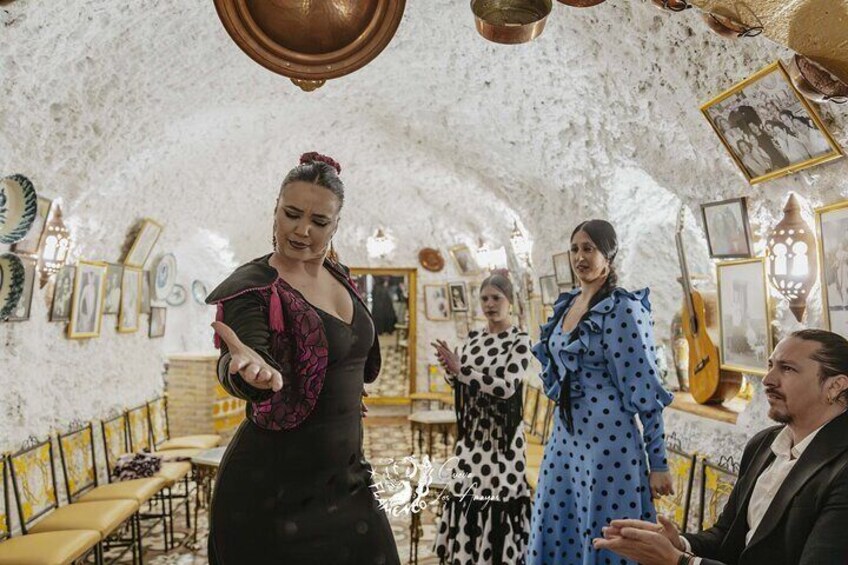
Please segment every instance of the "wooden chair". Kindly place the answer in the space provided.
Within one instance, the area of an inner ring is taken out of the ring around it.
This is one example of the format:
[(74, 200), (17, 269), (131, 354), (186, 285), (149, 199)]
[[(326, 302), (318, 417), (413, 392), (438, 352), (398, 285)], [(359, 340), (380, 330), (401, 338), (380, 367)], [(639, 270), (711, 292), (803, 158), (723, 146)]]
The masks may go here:
[[(139, 511), (137, 519), (154, 520), (154, 525), (161, 521), (167, 541), (168, 518), (162, 494), (166, 486), (165, 480), (159, 477), (154, 477), (112, 482), (110, 475), (108, 484), (99, 485), (98, 480), (93, 437), (93, 424), (89, 423), (83, 427), (57, 436), (66, 491), (69, 502), (88, 502), (108, 500), (135, 500), (141, 509), (147, 503), (148, 511)], [(152, 512), (150, 506), (151, 501), (161, 502), (161, 511), (157, 513)], [(139, 531), (139, 543), (143, 546), (143, 532)]]
[(732, 457), (722, 457), (717, 465), (704, 459), (702, 465), (700, 492), (700, 505), (698, 525), (701, 531), (710, 528), (716, 522), (728, 499), (738, 477), (738, 464), (734, 462)]
[(2, 507), (0, 511), (0, 565), (69, 565), (95, 552), (100, 540), (99, 532), (91, 530), (77, 530), (50, 532), (12, 537), (8, 510), (9, 506), (7, 470), (7, 459), (5, 455), (0, 458), (0, 503)]
[(177, 449), (208, 449), (219, 446), (222, 440), (222, 436), (215, 434), (205, 434), (182, 436), (174, 438), (170, 437), (167, 403), (167, 396), (161, 396), (147, 403), (149, 427), (152, 437), (153, 448), (158, 451), (163, 451)]
[[(95, 553), (95, 561), (102, 564), (104, 543), (109, 537), (111, 543), (123, 544), (132, 549), (133, 563), (140, 559), (137, 514), (139, 506), (135, 500), (110, 500), (74, 503), (59, 507), (51, 440), (49, 439), (17, 452), (9, 457), (12, 480), (23, 534), (79, 530), (95, 531), (99, 537)], [(130, 538), (122, 538), (121, 533), (126, 525)]]
[(687, 526), (694, 480), (696, 461), (696, 455), (687, 453), (681, 450), (679, 442), (675, 442), (673, 437), (666, 439), (667, 444), (666, 451), (670, 473), (672, 478), (675, 494), (671, 497), (665, 496), (655, 501), (656, 510), (658, 514), (664, 514), (676, 524), (679, 531), (684, 534), (687, 530)]
[(532, 386), (527, 383), (524, 383), (523, 414), (523, 420), (526, 430), (531, 430), (534, 420), (534, 416), (536, 408), (540, 395), (540, 389)]

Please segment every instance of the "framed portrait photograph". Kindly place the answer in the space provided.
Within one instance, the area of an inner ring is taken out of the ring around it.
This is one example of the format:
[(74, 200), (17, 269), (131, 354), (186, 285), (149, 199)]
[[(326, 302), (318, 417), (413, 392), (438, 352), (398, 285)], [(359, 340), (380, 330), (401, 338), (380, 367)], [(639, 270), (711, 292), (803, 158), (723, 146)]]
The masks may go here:
[(541, 296), (542, 305), (553, 305), (560, 294), (560, 290), (557, 282), (556, 275), (547, 275), (539, 278), (539, 285)]
[(465, 340), (468, 336), (468, 334), (471, 330), (471, 324), (467, 316), (462, 314), (455, 316), (454, 321), (457, 338), (461, 340)]
[(456, 265), (460, 275), (467, 276), (478, 274), (480, 269), (473, 254), (467, 245), (459, 245), (449, 248), (449, 252), (453, 260)]
[(36, 215), (30, 228), (24, 238), (11, 245), (11, 251), (20, 254), (37, 254), (39, 251), (46, 223), (52, 204), (52, 200), (39, 196), (37, 199)]
[(467, 288), (465, 282), (456, 282), (448, 284), (451, 312), (468, 312), (469, 308), (468, 303)]
[(120, 312), (118, 320), (118, 331), (122, 333), (129, 333), (138, 331), (140, 324), (142, 282), (143, 272), (141, 269), (130, 267), (124, 267), (123, 272), (120, 289)]
[(717, 263), (717, 272), (719, 308), (721, 368), (752, 374), (763, 375), (767, 372), (767, 362), (772, 349), (772, 336), (765, 263), (764, 258), (757, 258)]
[(138, 267), (143, 267), (149, 256), (162, 231), (162, 225), (150, 219), (144, 219), (139, 230), (134, 239), (132, 245), (123, 262), (125, 266)]
[(745, 197), (737, 198), (701, 204), (702, 216), (707, 239), (710, 257), (722, 259), (749, 258), (753, 256), (753, 247), (747, 207), (747, 201)]
[(61, 321), (68, 321), (70, 316), (76, 267), (67, 265), (59, 269), (54, 285), (53, 298), (51, 308), (50, 320), (54, 322)]
[(806, 168), (839, 158), (843, 155), (842, 150), (827, 130), (811, 104), (795, 89), (783, 64), (778, 60), (701, 106), (701, 110), (750, 184), (754, 184), (794, 173)]
[(165, 336), (167, 308), (165, 307), (152, 307), (151, 310), (149, 324), (149, 338), (158, 338)]
[(29, 319), (36, 275), (37, 260), (33, 257), (19, 256), (24, 268), (24, 276), (23, 291), (19, 300), (15, 308), (6, 320), (10, 321), (24, 321)]
[(76, 267), (75, 279), (70, 322), (68, 330), (69, 337), (73, 339), (96, 337), (100, 335), (106, 273), (108, 267), (107, 263), (80, 260)]
[(472, 311), (474, 320), (485, 321), (487, 319), (483, 311), (482, 304), (480, 298), (480, 282), (475, 282), (468, 285), (469, 307), (469, 311)]
[(140, 312), (146, 314), (150, 314), (151, 308), (151, 290), (152, 284), (151, 277), (153, 276), (151, 271), (143, 271), (142, 274), (141, 299)]
[(121, 305), (121, 294), (123, 271), (123, 266), (118, 264), (108, 263), (106, 276), (104, 302), (103, 315), (117, 315)]
[(815, 210), (819, 252), (820, 285), (822, 292), (822, 305), (827, 329), (848, 339), (848, 201), (835, 204), (819, 208)]
[(437, 321), (448, 321), (450, 318), (450, 307), (448, 299), (447, 285), (424, 285), (425, 316), (428, 320)]
[(559, 253), (552, 256), (555, 277), (558, 286), (573, 287), (574, 283), (573, 273), (570, 262), (570, 251)]

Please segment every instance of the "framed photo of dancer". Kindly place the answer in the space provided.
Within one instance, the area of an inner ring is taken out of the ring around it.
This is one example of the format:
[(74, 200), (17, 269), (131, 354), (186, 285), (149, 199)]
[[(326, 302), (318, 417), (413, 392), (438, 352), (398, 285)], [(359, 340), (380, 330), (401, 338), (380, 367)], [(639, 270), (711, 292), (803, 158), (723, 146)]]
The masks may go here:
[(749, 258), (753, 256), (751, 231), (749, 223), (746, 197), (737, 198), (702, 204), (701, 209), (708, 245), (710, 257), (722, 259)]
[(754, 184), (795, 173), (799, 171), (843, 156), (842, 150), (824, 125), (813, 107), (792, 85), (787, 70), (780, 61), (776, 61), (708, 102), (701, 107), (702, 112), (750, 184)]
[(450, 307), (448, 299), (447, 285), (424, 285), (425, 316), (428, 320), (437, 321), (450, 321)]
[(162, 225), (150, 219), (144, 219), (135, 237), (132, 245), (123, 262), (125, 265), (133, 267), (143, 267), (162, 231)]
[(57, 275), (54, 287), (50, 319), (51, 322), (64, 321), (68, 321), (70, 318), (75, 275), (75, 266), (63, 266), (59, 271)]
[(130, 267), (125, 267), (123, 271), (123, 275), (121, 283), (120, 300), (120, 312), (118, 322), (118, 331), (122, 333), (129, 333), (138, 331), (140, 324), (142, 280), (143, 272), (141, 269)]
[(122, 265), (109, 263), (107, 269), (105, 288), (104, 304), (103, 315), (114, 315), (118, 314), (121, 304), (121, 292), (123, 273), (123, 269)]
[(773, 347), (767, 283), (764, 258), (741, 260), (717, 263), (718, 298), (719, 302), (721, 368), (751, 374), (766, 375), (768, 358)]
[(159, 338), (165, 336), (167, 308), (163, 307), (152, 307), (150, 312), (149, 329), (149, 338)]
[(553, 305), (560, 293), (558, 284), (557, 283), (556, 275), (540, 276), (539, 282), (539, 286), (541, 294), (542, 304), (546, 306)]
[(574, 279), (570, 261), (570, 251), (566, 251), (561, 253), (555, 254), (552, 258), (556, 282), (558, 286), (565, 286), (569, 288), (573, 287), (574, 283)]
[(449, 248), (449, 252), (455, 263), (458, 271), (461, 276), (468, 276), (478, 274), (480, 269), (473, 254), (467, 245), (459, 245)]
[(816, 225), (818, 238), (820, 279), (824, 317), (827, 329), (848, 339), (848, 201), (816, 209)]
[(73, 339), (96, 337), (100, 334), (106, 273), (108, 266), (105, 262), (86, 261), (80, 260), (77, 265), (76, 270), (70, 322), (68, 330), (68, 336)]
[(449, 283), (448, 285), (450, 301), (450, 307), (452, 312), (468, 312), (469, 308), (468, 303), (467, 288), (465, 282), (456, 282), (454, 283)]

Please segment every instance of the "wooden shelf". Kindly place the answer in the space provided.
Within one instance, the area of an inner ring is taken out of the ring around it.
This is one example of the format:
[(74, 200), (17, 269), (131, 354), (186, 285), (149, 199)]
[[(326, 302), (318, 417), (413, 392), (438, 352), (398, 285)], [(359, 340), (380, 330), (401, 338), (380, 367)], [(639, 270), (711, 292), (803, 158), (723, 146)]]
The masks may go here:
[(729, 401), (722, 405), (707, 405), (697, 404), (689, 392), (674, 392), (674, 399), (671, 404), (670, 408), (702, 417), (731, 424), (735, 424), (739, 415), (747, 404), (747, 401), (737, 397)]

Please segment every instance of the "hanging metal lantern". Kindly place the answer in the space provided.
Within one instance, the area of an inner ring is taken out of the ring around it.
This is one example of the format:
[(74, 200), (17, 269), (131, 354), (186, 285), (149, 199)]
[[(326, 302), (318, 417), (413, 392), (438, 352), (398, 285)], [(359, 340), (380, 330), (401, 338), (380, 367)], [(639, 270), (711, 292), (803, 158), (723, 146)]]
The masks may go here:
[(790, 302), (790, 309), (798, 321), (802, 320), (809, 292), (817, 278), (816, 240), (812, 230), (801, 215), (801, 207), (795, 195), (791, 193), (784, 208), (784, 216), (774, 228), (768, 238), (767, 249), (768, 256), (767, 265), (769, 282)]
[(61, 206), (58, 202), (54, 204), (53, 211), (46, 224), (43, 239), (43, 246), (40, 257), (38, 267), (41, 275), (40, 286), (44, 288), (50, 276), (56, 273), (66, 263), (71, 245), (70, 233), (63, 221)]
[(402, 17), (406, 0), (313, 0), (308, 2), (292, 0), (214, 0), (219, 17), (230, 36), (243, 51), (258, 63), (274, 72), (290, 78), (304, 91), (312, 91), (323, 85), (324, 81), (349, 74), (364, 66), (377, 57), (393, 38)]

